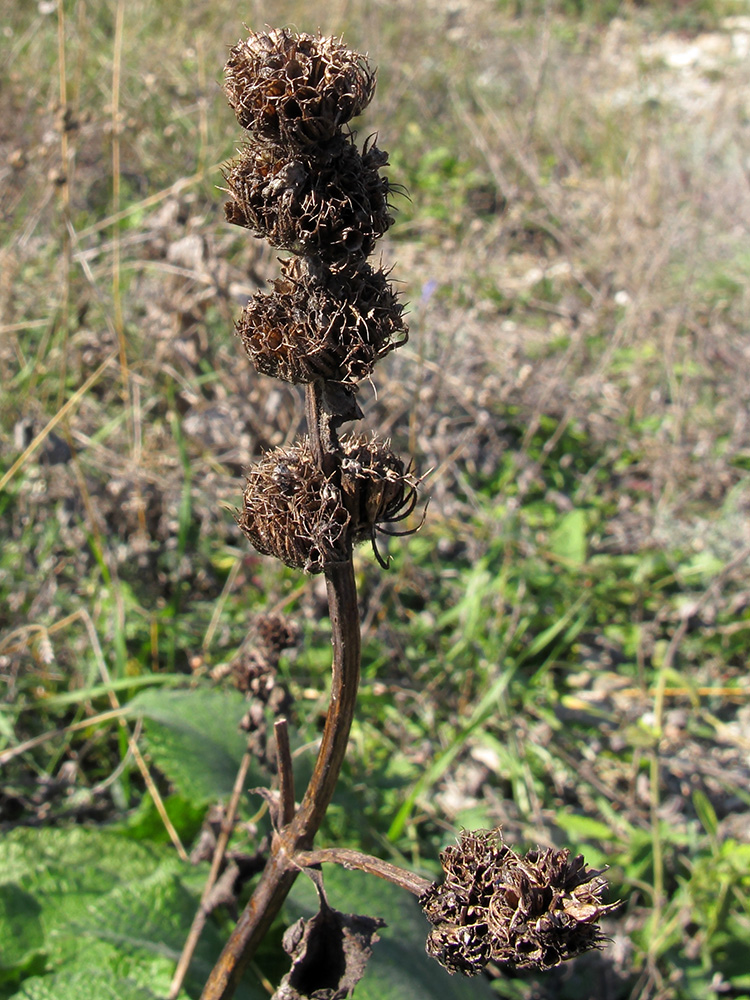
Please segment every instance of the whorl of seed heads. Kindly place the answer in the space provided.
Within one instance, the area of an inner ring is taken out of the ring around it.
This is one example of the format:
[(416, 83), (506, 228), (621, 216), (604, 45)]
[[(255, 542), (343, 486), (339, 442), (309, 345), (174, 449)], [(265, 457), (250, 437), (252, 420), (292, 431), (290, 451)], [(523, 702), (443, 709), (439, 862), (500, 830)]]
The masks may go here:
[(406, 341), (407, 333), (397, 297), (382, 271), (374, 271), (366, 262), (355, 266), (344, 265), (324, 271), (307, 258), (290, 258), (281, 263), (282, 277), (273, 282), (273, 294), (256, 293), (244, 309), (237, 324), (237, 331), (251, 360), (259, 372), (293, 383), (308, 383), (319, 378), (352, 384), (368, 376), (379, 359)]
[(477, 974), (491, 961), (509, 969), (528, 968), (547, 970), (587, 950), (599, 947), (606, 941), (595, 921), (619, 904), (603, 904), (601, 897), (606, 885), (601, 872), (587, 868), (581, 855), (571, 859), (568, 850), (532, 850), (523, 858), (502, 843), (497, 831), (464, 832), (458, 845), (446, 849), (440, 856), (445, 875), (443, 883), (429, 888), (419, 902), (432, 926), (426, 950), (450, 972), (460, 972), (469, 976)]
[(361, 154), (349, 138), (339, 134), (332, 143), (325, 159), (311, 160), (283, 146), (255, 144), (246, 146), (224, 174), (231, 200), (224, 205), (228, 222), (250, 229), (277, 248), (315, 255), (327, 263), (354, 255), (365, 257), (372, 252), (376, 239), (383, 235), (394, 221), (390, 211), (388, 179), (380, 176), (379, 168), (387, 164), (387, 154), (372, 143), (366, 144)]
[(375, 78), (365, 56), (349, 50), (337, 39), (276, 29), (269, 32), (251, 32), (248, 38), (232, 47), (225, 71), (227, 96), (241, 126), (273, 142), (292, 143), (301, 147), (322, 143), (334, 136), (341, 126), (361, 113), (373, 97)]
[(239, 527), (260, 553), (277, 557), (288, 566), (317, 574), (332, 565), (350, 558), (352, 545), (373, 538), (378, 524), (398, 520), (413, 508), (414, 487), (402, 463), (383, 442), (353, 436), (341, 439), (342, 457), (339, 487), (324, 476), (315, 463), (309, 441), (288, 449), (277, 449), (268, 453), (251, 469), (247, 479), (243, 508), (238, 518)]

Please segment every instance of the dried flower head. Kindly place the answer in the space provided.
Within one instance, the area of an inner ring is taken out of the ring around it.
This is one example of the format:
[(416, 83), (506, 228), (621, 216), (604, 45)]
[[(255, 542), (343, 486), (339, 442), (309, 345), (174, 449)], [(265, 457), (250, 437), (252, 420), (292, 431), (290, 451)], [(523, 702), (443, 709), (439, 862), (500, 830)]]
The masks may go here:
[(347, 49), (339, 39), (277, 29), (269, 32), (251, 32), (248, 38), (232, 48), (225, 69), (225, 89), (229, 102), (242, 126), (273, 142), (286, 142), (302, 146), (321, 143), (334, 136), (341, 126), (362, 112), (372, 98), (375, 85), (375, 73), (370, 69), (366, 56)]
[(250, 471), (245, 489), (243, 509), (238, 519), (239, 527), (260, 553), (277, 557), (287, 565), (313, 573), (320, 573), (328, 566), (346, 560), (349, 554), (347, 530), (350, 518), (342, 502), (340, 491), (326, 479), (315, 463), (309, 443), (306, 439), (299, 445), (289, 449), (277, 449), (266, 454)]
[(375, 534), (382, 524), (402, 520), (416, 505), (416, 489), (402, 463), (382, 441), (352, 437), (341, 441), (342, 455), (339, 487), (318, 469), (308, 440), (291, 449), (277, 449), (268, 453), (248, 474), (243, 507), (237, 521), (241, 529), (260, 553), (275, 556), (289, 566), (315, 574), (350, 557), (352, 546), (368, 539), (372, 541), (377, 558), (383, 563), (375, 544)]
[(549, 969), (587, 950), (603, 946), (605, 939), (596, 921), (619, 904), (603, 904), (601, 897), (606, 885), (601, 872), (587, 868), (581, 855), (571, 859), (569, 850), (532, 850), (523, 858), (504, 845), (497, 831), (464, 832), (458, 845), (446, 849), (440, 856), (445, 880), (428, 888), (419, 901), (432, 926), (426, 948), (447, 970), (475, 976), (491, 961), (510, 969), (522, 968)]
[(407, 332), (397, 297), (382, 271), (375, 271), (366, 263), (322, 269), (306, 258), (292, 258), (281, 262), (282, 277), (274, 282), (274, 291), (270, 294), (256, 293), (245, 308), (237, 324), (237, 331), (251, 360), (259, 372), (293, 383), (307, 383), (319, 378), (353, 384), (368, 376), (378, 360), (407, 341)]
[(371, 254), (376, 239), (383, 235), (394, 221), (390, 208), (388, 180), (378, 172), (387, 162), (387, 154), (374, 143), (366, 144), (361, 154), (348, 137), (340, 136), (331, 144), (325, 157), (312, 160), (292, 150), (274, 145), (252, 144), (244, 148), (224, 174), (231, 200), (224, 205), (228, 222), (250, 229), (277, 248), (314, 255), (325, 261), (335, 261), (353, 255), (363, 257)]

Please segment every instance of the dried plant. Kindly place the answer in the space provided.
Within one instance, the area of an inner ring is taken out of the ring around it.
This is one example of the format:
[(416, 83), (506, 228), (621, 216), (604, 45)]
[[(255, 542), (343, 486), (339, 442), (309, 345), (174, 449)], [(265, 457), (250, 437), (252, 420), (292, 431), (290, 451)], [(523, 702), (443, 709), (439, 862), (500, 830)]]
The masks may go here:
[(495, 831), (465, 832), (457, 846), (449, 847), (440, 855), (445, 881), (431, 886), (418, 900), (433, 928), (427, 940), (427, 951), (448, 970), (474, 976), (491, 961), (502, 967), (547, 969), (603, 943), (604, 938), (596, 921), (618, 904), (603, 904), (601, 897), (606, 885), (601, 872), (587, 868), (581, 855), (571, 859), (568, 850), (531, 850), (523, 859), (502, 842)]
[[(565, 851), (532, 851), (522, 859), (490, 832), (465, 833), (458, 846), (443, 851), (444, 880), (439, 886), (376, 858), (345, 850), (310, 850), (330, 801), (346, 750), (359, 681), (360, 631), (352, 557), (353, 546), (370, 540), (380, 565), (387, 565), (376, 544), (376, 533), (403, 534), (390, 526), (415, 510), (418, 482), (385, 441), (352, 434), (339, 436), (340, 425), (363, 416), (355, 398), (358, 382), (370, 376), (377, 362), (408, 339), (401, 306), (385, 271), (368, 263), (376, 242), (392, 223), (389, 182), (380, 172), (389, 158), (373, 141), (358, 149), (355, 134), (344, 127), (371, 102), (376, 80), (365, 56), (349, 51), (340, 40), (281, 30), (253, 33), (232, 48), (226, 68), (226, 93), (248, 141), (226, 172), (226, 218), (291, 253), (270, 292), (254, 294), (238, 321), (237, 332), (258, 372), (305, 386), (308, 436), (293, 447), (268, 452), (249, 472), (238, 525), (257, 549), (299, 570), (325, 575), (332, 628), (333, 655), (331, 701), (313, 775), (299, 806), (296, 802), (284, 722), (276, 722), (279, 793), (269, 794), (275, 830), (266, 867), (202, 994), (204, 1000), (229, 998), (300, 871), (306, 868), (317, 884), (322, 909), (312, 920), (291, 929), (284, 942), (294, 964), (275, 995), (286, 1000), (312, 995), (348, 996), (363, 973), (380, 921), (336, 912), (328, 905), (316, 865), (332, 861), (386, 878), (417, 895), (431, 926), (426, 949), (450, 971), (476, 975), (491, 961), (506, 968), (549, 968), (603, 942), (596, 921), (611, 908), (600, 901), (605, 879)], [(315, 981), (309, 971), (326, 965), (310, 957), (333, 949), (342, 956), (340, 980)]]

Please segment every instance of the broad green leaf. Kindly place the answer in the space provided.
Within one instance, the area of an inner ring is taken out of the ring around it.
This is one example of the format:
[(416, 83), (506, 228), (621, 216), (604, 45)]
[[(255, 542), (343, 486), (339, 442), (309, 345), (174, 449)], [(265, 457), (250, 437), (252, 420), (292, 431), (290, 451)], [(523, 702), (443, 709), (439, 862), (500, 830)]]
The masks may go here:
[[(206, 871), (181, 862), (172, 849), (155, 845), (137, 844), (105, 829), (39, 829), (17, 828), (0, 840), (0, 939), (2, 946), (1, 1000), (109, 1000), (159, 1000), (165, 996), (198, 903)], [(181, 1000), (196, 996), (220, 952), (223, 941), (210, 921), (201, 938)], [(255, 1000), (264, 994), (254, 986), (243, 986), (237, 1000)]]
[(2, 946), (0, 950), (0, 983), (18, 982), (23, 976), (43, 970), (45, 962), (44, 941), (44, 933), (41, 920), (41, 908), (35, 897), (13, 882), (0, 886), (0, 928), (2, 928)]
[[(239, 692), (198, 688), (189, 690), (146, 690), (130, 701), (131, 714), (144, 718), (144, 733), (151, 759), (166, 776), (180, 795), (198, 804), (229, 796), (246, 746), (246, 738), (237, 728), (247, 709), (246, 701)], [(257, 768), (248, 775), (248, 787), (266, 783)]]
[[(335, 865), (325, 865), (323, 869), (324, 879), (329, 904), (338, 910), (386, 919), (387, 925), (379, 931), (380, 939), (375, 945), (364, 976), (354, 992), (355, 1000), (474, 1000), (490, 1000), (495, 995), (486, 980), (479, 977), (470, 979), (450, 975), (433, 959), (426, 954), (425, 943), (430, 927), (415, 899), (410, 893), (376, 877), (357, 871), (347, 871)], [(302, 916), (308, 920), (318, 909), (317, 895), (310, 880), (302, 874), (297, 880), (285, 908), (290, 923)]]

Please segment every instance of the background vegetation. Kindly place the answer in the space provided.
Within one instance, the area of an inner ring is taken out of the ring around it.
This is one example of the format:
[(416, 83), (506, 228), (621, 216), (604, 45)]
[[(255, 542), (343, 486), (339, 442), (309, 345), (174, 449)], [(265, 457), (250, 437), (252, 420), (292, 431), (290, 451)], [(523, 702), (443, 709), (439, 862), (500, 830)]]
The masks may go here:
[[(0, 24), (0, 518), (0, 821), (0, 997), (164, 997), (208, 868), (181, 860), (197, 844), (207, 809), (229, 793), (245, 743), (236, 726), (249, 707), (234, 681), (254, 652), (256, 615), (281, 610), (300, 627), (300, 642), (282, 658), (265, 711), (287, 698), (302, 781), (324, 711), (329, 659), (324, 587), (252, 553), (233, 524), (245, 467), (265, 448), (292, 439), (303, 420), (301, 395), (255, 375), (231, 332), (243, 300), (275, 272), (273, 253), (223, 222), (220, 170), (241, 134), (219, 87), (227, 49), (249, 27), (281, 24), (339, 34), (379, 65), (379, 89), (364, 124), (391, 153), (391, 178), (409, 189), (383, 253), (410, 304), (411, 341), (362, 388), (371, 422), (415, 461), (432, 501), (420, 532), (391, 543), (392, 570), (384, 575), (365, 549), (358, 559), (364, 634), (364, 688), (344, 778), (319, 842), (356, 846), (436, 874), (438, 852), (460, 827), (500, 826), (513, 846), (565, 845), (609, 869), (622, 909), (609, 923), (610, 947), (540, 980), (522, 976), (484, 984), (420, 980), (424, 995), (535, 998), (709, 998), (750, 996), (750, 717), (747, 657), (750, 628), (750, 459), (748, 301), (750, 9), (746, 3), (501, 0), (319, 3), (253, 2), (29, 2), (15, 0)], [(410, 940), (401, 900), (368, 883), (357, 890), (395, 928), (362, 996), (418, 996), (413, 983), (387, 981), (399, 942)], [(233, 917), (220, 908), (211, 920), (182, 996), (196, 997)], [(260, 798), (245, 794), (233, 850), (250, 857), (267, 827)], [(269, 950), (248, 997), (280, 973)], [(343, 909), (348, 874), (329, 895)]]

